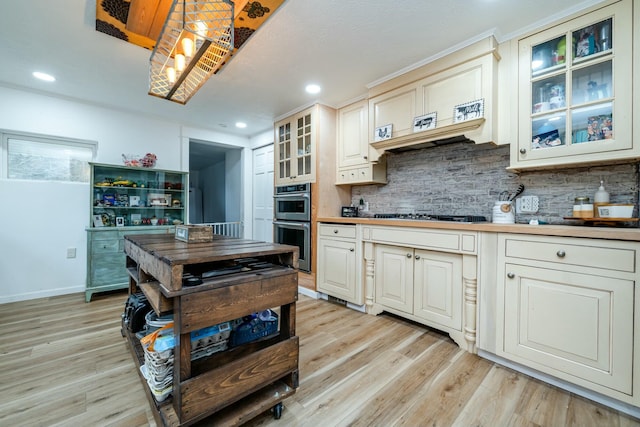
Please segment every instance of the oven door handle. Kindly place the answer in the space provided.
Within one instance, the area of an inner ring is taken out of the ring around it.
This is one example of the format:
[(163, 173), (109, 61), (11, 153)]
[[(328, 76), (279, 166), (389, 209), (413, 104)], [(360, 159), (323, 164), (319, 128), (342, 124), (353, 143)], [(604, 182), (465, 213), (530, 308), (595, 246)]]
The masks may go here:
[(274, 225), (280, 225), (287, 226), (293, 228), (303, 228), (308, 229), (310, 224), (306, 223), (286, 222), (282, 221), (273, 221)]
[(295, 194), (279, 194), (272, 196), (275, 198), (289, 198), (298, 197), (309, 198), (309, 195), (305, 193), (301, 194), (302, 193), (297, 193)]

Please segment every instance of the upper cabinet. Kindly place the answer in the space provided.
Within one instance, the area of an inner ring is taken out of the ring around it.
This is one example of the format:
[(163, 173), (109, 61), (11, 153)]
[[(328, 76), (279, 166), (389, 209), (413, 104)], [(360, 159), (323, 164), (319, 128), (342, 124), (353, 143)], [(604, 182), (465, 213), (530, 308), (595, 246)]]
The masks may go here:
[[(496, 142), (497, 96), (497, 83), (499, 54), (496, 40), (492, 37), (488, 37), (467, 47), (372, 88), (369, 92), (369, 141), (375, 150), (373, 161), (385, 151), (413, 147), (419, 148), (443, 143), (469, 139), (477, 143)], [(481, 100), (483, 106), (482, 111), (469, 109), (465, 115), (455, 107)], [(391, 136), (382, 140), (376, 137), (376, 130), (391, 124)], [(415, 119), (428, 114), (424, 121), (417, 123)]]
[(187, 220), (185, 213), (187, 202), (188, 190), (187, 173), (149, 168), (120, 166), (94, 163), (90, 163), (91, 169), (91, 194), (90, 223), (92, 228), (109, 227), (150, 226), (183, 224)]
[(518, 40), (518, 143), (511, 146), (511, 170), (613, 161), (640, 157), (640, 144), (634, 144), (632, 136), (633, 113), (633, 8), (632, 1), (625, 0), (601, 8), (571, 20)]
[(275, 124), (275, 145), (274, 149), (275, 167), (275, 185), (283, 185), (300, 182), (315, 182), (316, 176), (316, 138), (315, 134), (317, 125), (315, 122), (316, 118), (315, 106), (280, 121)]
[[(377, 162), (370, 159), (377, 157), (373, 148), (369, 146), (368, 131), (368, 100), (363, 100), (342, 108), (337, 113), (337, 169), (336, 184), (347, 184), (351, 185), (358, 184), (386, 183), (386, 158), (382, 157)], [(374, 156), (370, 155), (373, 150)]]

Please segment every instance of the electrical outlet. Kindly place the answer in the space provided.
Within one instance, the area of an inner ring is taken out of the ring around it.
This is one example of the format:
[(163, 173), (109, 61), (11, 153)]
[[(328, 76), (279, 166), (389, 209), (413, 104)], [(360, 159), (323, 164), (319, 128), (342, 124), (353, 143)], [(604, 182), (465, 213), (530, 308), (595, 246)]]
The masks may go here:
[(516, 200), (516, 213), (534, 213), (538, 212), (539, 208), (539, 198), (536, 196), (522, 196)]
[(76, 248), (67, 248), (67, 258), (75, 258), (76, 256)]

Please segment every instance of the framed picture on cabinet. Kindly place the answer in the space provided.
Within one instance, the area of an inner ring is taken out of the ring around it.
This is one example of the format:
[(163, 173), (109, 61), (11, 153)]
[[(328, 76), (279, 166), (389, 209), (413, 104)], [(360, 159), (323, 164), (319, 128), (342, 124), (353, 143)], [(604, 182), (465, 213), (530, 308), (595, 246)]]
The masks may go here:
[(437, 118), (437, 112), (433, 112), (428, 114), (427, 114), (414, 118), (413, 125), (413, 132), (418, 132), (436, 128)]
[(457, 105), (454, 108), (454, 113), (453, 122), (458, 123), (470, 120), (481, 118), (484, 116), (484, 99), (481, 99)]
[(116, 217), (116, 227), (124, 227), (124, 217)]
[(392, 124), (389, 124), (375, 128), (374, 139), (375, 142), (390, 139), (392, 134)]
[(102, 215), (100, 214), (94, 214), (93, 217), (93, 226), (96, 227), (103, 227), (104, 225), (103, 221), (102, 220)]

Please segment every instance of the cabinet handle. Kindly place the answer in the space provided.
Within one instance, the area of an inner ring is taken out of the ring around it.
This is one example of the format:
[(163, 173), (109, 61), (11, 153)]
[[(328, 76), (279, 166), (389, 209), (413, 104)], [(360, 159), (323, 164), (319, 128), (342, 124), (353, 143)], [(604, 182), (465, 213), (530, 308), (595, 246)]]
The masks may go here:
[(412, 255), (409, 253), (407, 253), (406, 256), (408, 258), (412, 258)]
[(511, 279), (512, 279), (516, 276), (515, 275), (513, 272), (509, 272), (508, 274), (507, 272), (507, 277)]
[(524, 148), (522, 148), (519, 150), (520, 154), (524, 154), (522, 155), (526, 154), (527, 150)]
[(420, 259), (420, 255), (415, 255), (415, 259), (418, 260)]
[(560, 258), (564, 258), (566, 255), (565, 251), (564, 250), (560, 250), (557, 252), (557, 256)]
[(356, 250), (354, 248), (350, 248), (349, 250), (350, 252), (354, 252)]
[(333, 230), (334, 234), (337, 234), (339, 232), (337, 231), (339, 230), (335, 229)]

